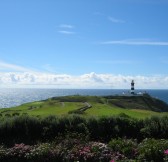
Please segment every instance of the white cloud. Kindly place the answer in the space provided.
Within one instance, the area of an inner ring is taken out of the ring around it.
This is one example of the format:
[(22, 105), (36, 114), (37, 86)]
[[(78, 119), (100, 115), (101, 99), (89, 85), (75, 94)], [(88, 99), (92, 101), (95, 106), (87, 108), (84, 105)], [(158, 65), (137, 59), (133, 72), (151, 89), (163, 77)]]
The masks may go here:
[(152, 41), (138, 40), (114, 40), (112, 41), (105, 41), (100, 43), (103, 44), (107, 44), (111, 45), (109, 44), (114, 45), (144, 45), (159, 46), (168, 46), (168, 42), (158, 41)]
[(117, 19), (113, 17), (109, 16), (108, 19), (109, 20), (114, 23), (125, 23), (125, 21), (120, 19)]
[(65, 24), (61, 24), (57, 27), (59, 28), (57, 32), (62, 34), (69, 35), (75, 34), (75, 33), (72, 29), (75, 27), (73, 25)]
[(98, 16), (102, 16), (107, 19), (113, 23), (126, 23), (126, 21), (121, 19), (115, 18), (111, 16), (107, 16), (106, 14), (99, 12), (94, 12), (94, 15)]
[(1, 72), (0, 75), (0, 87), (14, 87), (14, 88), (18, 87), (31, 88), (29, 87), (42, 88), (101, 88), (112, 88), (129, 89), (131, 80), (134, 79), (136, 84), (135, 85), (136, 89), (148, 89), (153, 88), (162, 89), (167, 89), (168, 87), (168, 76), (128, 76), (122, 75), (104, 74), (100, 74), (94, 73), (94, 72), (77, 76), (64, 74), (50, 74), (46, 73), (26, 72)]
[(59, 30), (58, 32), (63, 34), (70, 35), (75, 34), (75, 32), (64, 30)]
[(21, 71), (19, 72), (32, 71), (30, 69), (17, 65), (12, 64), (1, 61), (0, 62), (0, 70), (3, 71), (10, 71), (8, 70), (13, 71)]
[(71, 29), (75, 27), (73, 25), (65, 24), (60, 24), (59, 27), (62, 28), (66, 28)]

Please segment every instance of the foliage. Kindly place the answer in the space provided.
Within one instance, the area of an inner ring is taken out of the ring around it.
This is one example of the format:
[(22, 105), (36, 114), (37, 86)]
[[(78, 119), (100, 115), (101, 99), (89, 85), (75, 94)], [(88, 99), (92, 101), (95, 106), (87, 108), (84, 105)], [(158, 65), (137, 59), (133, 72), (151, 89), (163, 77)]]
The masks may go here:
[(91, 162), (95, 161), (102, 162), (157, 162), (168, 162), (168, 140), (164, 140), (146, 139), (138, 144), (136, 140), (132, 139), (124, 139), (120, 138), (116, 139), (111, 139), (111, 141), (107, 144), (103, 142), (91, 141), (82, 134), (71, 133), (64, 136), (61, 135), (55, 139), (51, 142), (39, 143), (35, 145), (26, 145), (22, 143), (20, 144), (15, 144), (14, 146), (7, 148), (1, 145), (0, 148), (0, 161), (3, 162), (56, 162), (54, 161), (61, 162), (78, 162), (76, 161), (85, 162)]
[(11, 145), (15, 143), (22, 143), (22, 142), (31, 144), (32, 141), (38, 140), (39, 137), (42, 130), (42, 127), (39, 120), (37, 118), (26, 116), (16, 116), (18, 117), (5, 118), (5, 120), (0, 123), (0, 142), (3, 143), (8, 144), (6, 145)]
[(7, 150), (4, 146), (0, 146), (0, 161), (1, 161), (5, 160), (5, 157)]
[(75, 133), (81, 133), (86, 136), (88, 136), (93, 140), (105, 142), (109, 142), (113, 138), (133, 138), (138, 140), (138, 141), (142, 140), (146, 138), (150, 138), (161, 139), (161, 138), (168, 139), (168, 116), (158, 117), (153, 117), (148, 119), (142, 120), (138, 120), (121, 114), (120, 116), (102, 117), (95, 117), (85, 118), (81, 116), (77, 115), (70, 115), (61, 117), (55, 116), (50, 116), (43, 118), (32, 117), (27, 115), (17, 116), (12, 117), (8, 118), (2, 118), (0, 124), (0, 143), (11, 146), (16, 143), (35, 144), (41, 141), (43, 142), (47, 142), (51, 141), (60, 134)]
[(164, 161), (167, 162), (168, 162), (168, 149), (164, 150)]
[(147, 137), (150, 138), (168, 138), (168, 116), (159, 117), (155, 116), (152, 117), (144, 120), (144, 125), (142, 129), (141, 128), (141, 132), (145, 139)]
[(104, 117), (96, 119), (97, 118), (92, 118), (88, 119), (88, 121), (87, 126), (90, 133), (92, 139), (102, 140), (107, 142), (112, 138), (122, 137), (135, 138), (141, 138), (140, 129), (143, 128), (143, 124), (141, 120), (138, 120), (126, 117), (127, 118), (123, 117), (118, 116), (120, 117)]
[(145, 139), (141, 142), (143, 143), (140, 143), (138, 147), (139, 155), (139, 160), (142, 161), (146, 162), (150, 161), (157, 162), (163, 162), (164, 156), (164, 152), (168, 147), (168, 140), (160, 139), (162, 140), (149, 139)]
[(132, 158), (133, 159), (137, 156), (138, 152), (138, 144), (136, 140), (128, 139), (123, 138), (125, 139), (123, 139), (119, 138), (117, 139), (113, 139), (109, 142), (108, 146), (115, 152), (121, 152), (119, 153), (123, 154), (130, 159)]
[(37, 145), (32, 146), (21, 144), (16, 144), (11, 148), (6, 149), (6, 153), (4, 150), (3, 152), (3, 156), (0, 157), (1, 162), (2, 161), (13, 162), (23, 162), (21, 161), (28, 162), (55, 162), (53, 161), (62, 162), (66, 161), (69, 162), (79, 161), (94, 162), (92, 161), (108, 162), (113, 160), (118, 161), (118, 160), (123, 161), (127, 160), (127, 159), (124, 155), (117, 152), (113, 152), (105, 143), (88, 141), (87, 143), (84, 142), (78, 138), (68, 138), (63, 140), (54, 142), (55, 143), (41, 143)]
[(25, 159), (29, 161), (44, 162), (42, 161), (47, 162), (48, 162), (53, 159), (52, 158), (51, 150), (53, 150), (53, 146), (49, 143), (42, 143), (37, 145), (36, 145), (33, 147), (32, 148), (29, 153), (26, 154)]

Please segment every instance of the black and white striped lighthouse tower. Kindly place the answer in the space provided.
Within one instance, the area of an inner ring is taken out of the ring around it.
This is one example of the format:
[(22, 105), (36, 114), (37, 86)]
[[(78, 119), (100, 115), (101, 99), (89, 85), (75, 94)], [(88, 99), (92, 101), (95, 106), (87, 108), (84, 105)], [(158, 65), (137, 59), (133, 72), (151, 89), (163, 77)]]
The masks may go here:
[(134, 83), (135, 85), (134, 80), (132, 80), (131, 85), (131, 94), (134, 95), (135, 94), (134, 91)]

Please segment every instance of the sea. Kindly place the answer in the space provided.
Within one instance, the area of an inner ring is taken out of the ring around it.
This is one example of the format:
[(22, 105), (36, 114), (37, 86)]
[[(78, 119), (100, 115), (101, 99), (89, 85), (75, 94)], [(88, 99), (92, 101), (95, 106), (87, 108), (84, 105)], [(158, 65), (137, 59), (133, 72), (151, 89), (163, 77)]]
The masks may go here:
[[(130, 91), (127, 89), (83, 89), (19, 89), (9, 88), (7, 89), (3, 88), (5, 89), (0, 89), (0, 108), (6, 108), (13, 107), (26, 103), (30, 102), (44, 100), (53, 97), (61, 96), (74, 95), (94, 95), (99, 96), (118, 95), (122, 95), (123, 93), (127, 93)], [(149, 89), (151, 90), (137, 90), (134, 92), (146, 92), (151, 95), (151, 96), (162, 100), (168, 103), (168, 90), (155, 90)]]

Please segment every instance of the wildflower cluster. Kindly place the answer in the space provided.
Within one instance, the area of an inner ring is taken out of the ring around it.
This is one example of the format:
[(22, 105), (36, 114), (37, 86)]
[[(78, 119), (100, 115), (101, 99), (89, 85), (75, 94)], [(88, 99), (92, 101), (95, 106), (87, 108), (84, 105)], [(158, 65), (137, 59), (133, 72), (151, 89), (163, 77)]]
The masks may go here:
[(73, 147), (73, 148), (67, 155), (68, 159), (71, 161), (79, 160), (80, 161), (103, 161), (101, 162), (106, 161), (110, 161), (111, 159), (112, 154), (111, 150), (107, 147), (107, 145), (102, 143), (96, 142), (88, 142), (88, 143), (84, 145), (80, 145)]
[(119, 155), (119, 153), (113, 153), (112, 151), (106, 144), (98, 142), (91, 142), (85, 143), (87, 144), (76, 142), (79, 140), (75, 140), (74, 139), (73, 144), (75, 144), (70, 146), (69, 141), (72, 145), (72, 141), (64, 140), (66, 141), (61, 141), (60, 143), (55, 145), (56, 144), (42, 143), (37, 145), (31, 146), (23, 144), (15, 144), (15, 146), (11, 148), (1, 149), (0, 154), (0, 161), (16, 162), (14, 161), (20, 162), (24, 161), (25, 162), (50, 162), (55, 161), (59, 162), (66, 161), (72, 162), (77, 161), (82, 161), (91, 162), (95, 161), (108, 162), (114, 160), (115, 160), (115, 162), (119, 159), (120, 156), (120, 160), (123, 160), (124, 155)]
[[(76, 138), (66, 138), (59, 141), (54, 141), (51, 143), (40, 143), (32, 146), (23, 144), (23, 143), (19, 144), (15, 144), (12, 148), (5, 148), (4, 146), (0, 146), (0, 162), (56, 162), (54, 161), (61, 162), (66, 162), (64, 161), (73, 162), (91, 162), (95, 161), (104, 162), (131, 162), (135, 161), (139, 162), (143, 161), (164, 162), (168, 162), (168, 140), (164, 140), (146, 139), (142, 141), (139, 145), (135, 140), (127, 139), (112, 139), (108, 144), (106, 143), (89, 141), (85, 142), (80, 139)], [(132, 150), (134, 154), (131, 154)]]
[(165, 154), (164, 161), (167, 162), (168, 162), (168, 149), (164, 150), (164, 156)]
[(26, 155), (26, 159), (32, 160), (33, 162), (33, 160), (38, 161), (48, 161), (50, 159), (52, 147), (51, 144), (47, 143), (41, 143), (41, 144), (33, 146), (31, 150)]
[(6, 154), (12, 158), (18, 157), (21, 158), (27, 157), (26, 156), (29, 152), (30, 154), (30, 152), (32, 148), (31, 146), (23, 144), (23, 143), (19, 144), (15, 144), (14, 147), (7, 149), (7, 153)]
[(0, 159), (4, 159), (6, 152), (6, 148), (3, 147), (5, 146), (0, 146)]
[(138, 154), (138, 149), (137, 151), (138, 145), (138, 144), (136, 140), (131, 139), (127, 139), (123, 138), (124, 139), (119, 138), (117, 139), (113, 139), (109, 142), (108, 146), (114, 151), (112, 152), (117, 152), (120, 158), (120, 154), (123, 155), (125, 155), (127, 158), (132, 159), (130, 158), (134, 159)]

